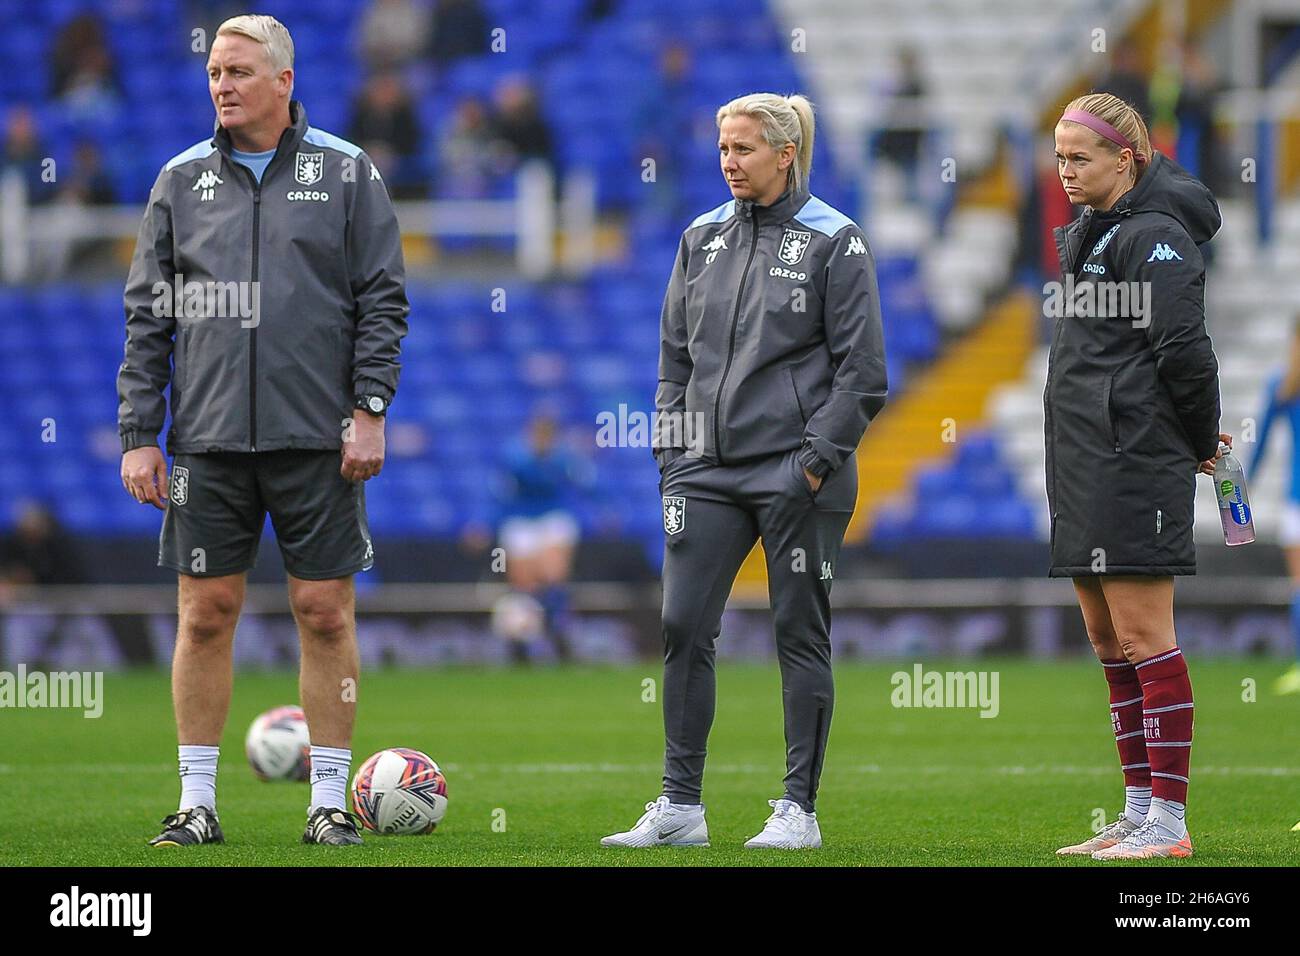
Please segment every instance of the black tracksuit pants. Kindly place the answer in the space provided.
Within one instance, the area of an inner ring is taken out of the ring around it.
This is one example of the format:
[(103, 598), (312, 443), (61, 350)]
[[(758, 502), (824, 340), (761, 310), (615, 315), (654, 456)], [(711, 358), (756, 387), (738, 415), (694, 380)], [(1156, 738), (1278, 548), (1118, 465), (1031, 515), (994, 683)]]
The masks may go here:
[(665, 523), (662, 624), (665, 649), (663, 700), (666, 746), (663, 793), (676, 803), (700, 803), (707, 742), (715, 711), (715, 648), (725, 604), (740, 566), (760, 536), (765, 550), (778, 658), (782, 680), (787, 764), (784, 796), (813, 813), (834, 701), (829, 634), (831, 621), (829, 596), (835, 562), (858, 495), (856, 453), (826, 477), (814, 495), (793, 450), (726, 467), (683, 455), (668, 463), (661, 481)]

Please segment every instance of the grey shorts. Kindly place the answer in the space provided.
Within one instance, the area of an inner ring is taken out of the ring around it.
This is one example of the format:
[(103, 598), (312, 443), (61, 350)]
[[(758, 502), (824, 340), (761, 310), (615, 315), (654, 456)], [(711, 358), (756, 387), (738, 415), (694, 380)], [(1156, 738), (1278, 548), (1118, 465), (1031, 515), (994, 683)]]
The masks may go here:
[(255, 563), (266, 515), (270, 515), (287, 572), (295, 577), (312, 580), (344, 577), (373, 566), (373, 550), (366, 519), (363, 482), (349, 482), (340, 474), (341, 458), (338, 450), (286, 450), (254, 453), (222, 452), (176, 455), (171, 467), (168, 502), (159, 541), (158, 565), (192, 576), (220, 576), (248, 571)]

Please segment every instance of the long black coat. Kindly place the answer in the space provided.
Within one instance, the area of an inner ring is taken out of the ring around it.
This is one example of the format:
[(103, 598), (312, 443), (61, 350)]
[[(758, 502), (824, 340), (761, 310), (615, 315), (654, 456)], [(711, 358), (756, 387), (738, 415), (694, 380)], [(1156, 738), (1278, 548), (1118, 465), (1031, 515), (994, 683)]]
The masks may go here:
[(1072, 225), (1055, 230), (1064, 283), (1045, 300), (1056, 319), (1045, 393), (1046, 482), (1051, 516), (1051, 577), (1114, 574), (1174, 575), (1196, 573), (1192, 531), (1197, 462), (1212, 458), (1217, 447), (1219, 413), (1218, 365), (1204, 322), (1204, 265), (1197, 246), (1216, 234), (1222, 219), (1210, 190), (1167, 157), (1157, 153), (1146, 173), (1109, 211), (1086, 210)]

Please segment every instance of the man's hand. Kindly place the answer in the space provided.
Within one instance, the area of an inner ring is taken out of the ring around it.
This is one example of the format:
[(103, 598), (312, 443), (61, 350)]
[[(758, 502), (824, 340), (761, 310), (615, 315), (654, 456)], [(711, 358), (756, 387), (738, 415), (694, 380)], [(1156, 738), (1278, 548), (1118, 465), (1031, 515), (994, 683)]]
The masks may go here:
[(347, 481), (364, 481), (378, 474), (382, 468), (385, 452), (384, 417), (373, 415), (361, 409), (354, 409), (350, 427), (345, 430), (341, 453), (342, 457), (341, 474)]
[(140, 446), (123, 454), (121, 466), (121, 479), (126, 490), (140, 503), (150, 503), (160, 510), (165, 510), (166, 506), (168, 477), (166, 460), (158, 446)]
[(818, 492), (823, 479), (817, 477), (805, 467), (803, 467), (804, 474), (814, 494)]

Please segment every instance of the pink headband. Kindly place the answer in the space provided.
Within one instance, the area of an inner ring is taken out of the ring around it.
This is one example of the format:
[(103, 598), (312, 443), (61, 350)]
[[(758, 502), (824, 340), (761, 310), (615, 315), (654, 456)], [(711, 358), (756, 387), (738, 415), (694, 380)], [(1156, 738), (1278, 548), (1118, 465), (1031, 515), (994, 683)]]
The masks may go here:
[(1080, 109), (1074, 109), (1066, 112), (1062, 117), (1062, 121), (1068, 121), (1084, 125), (1100, 135), (1122, 147), (1127, 148), (1133, 153), (1136, 162), (1147, 162), (1146, 157), (1142, 155), (1136, 147), (1113, 126), (1092, 114)]

